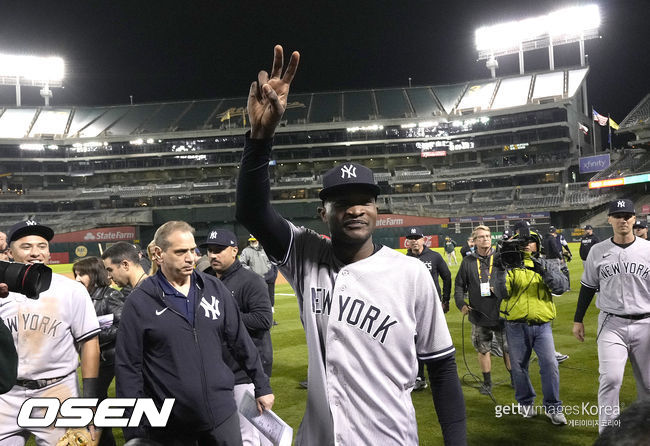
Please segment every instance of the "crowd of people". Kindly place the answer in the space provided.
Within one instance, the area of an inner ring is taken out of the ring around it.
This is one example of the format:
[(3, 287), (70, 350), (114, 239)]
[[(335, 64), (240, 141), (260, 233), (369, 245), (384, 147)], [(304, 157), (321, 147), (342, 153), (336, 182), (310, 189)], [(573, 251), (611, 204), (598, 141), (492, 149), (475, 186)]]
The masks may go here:
[[(205, 241), (197, 247), (194, 228), (184, 221), (169, 221), (158, 228), (148, 249), (148, 263), (137, 246), (122, 241), (112, 245), (98, 258), (83, 258), (73, 265), (75, 280), (53, 273), (50, 287), (34, 299), (0, 285), (0, 428), (0, 445), (22, 445), (33, 434), (38, 445), (56, 444), (66, 431), (58, 427), (22, 428), (15, 418), (25, 399), (40, 396), (104, 398), (114, 376), (117, 398), (151, 398), (159, 408), (167, 398), (175, 398), (166, 427), (153, 427), (146, 422), (122, 428), (128, 444), (171, 445), (260, 445), (259, 431), (237, 409), (248, 395), (254, 399), (259, 415), (273, 407), (275, 397), (270, 385), (273, 357), (270, 330), (273, 325), (274, 287), (278, 269), (295, 290), (308, 348), (308, 388), (306, 410), (296, 438), (297, 445), (364, 444), (418, 445), (418, 432), (410, 392), (428, 387), (424, 371), (427, 367), (432, 399), (446, 446), (467, 444), (465, 401), (455, 360), (455, 350), (445, 316), (450, 306), (453, 279), (447, 264), (456, 263), (456, 242), (447, 237), (443, 246), (448, 260), (426, 247), (421, 229), (409, 228), (407, 256), (373, 240), (377, 216), (376, 198), (381, 193), (370, 169), (353, 161), (336, 166), (324, 174), (318, 216), (329, 229), (329, 238), (289, 222), (271, 206), (268, 168), (275, 131), (281, 120), (300, 56), (294, 51), (285, 70), (282, 47), (276, 45), (271, 73), (261, 71), (249, 90), (248, 111), (251, 130), (246, 135), (237, 187), (236, 218), (252, 234), (240, 254), (236, 235), (224, 227), (211, 228)], [(476, 226), (467, 241), (453, 286), (456, 308), (469, 319), (482, 377), (478, 392), (488, 395), (492, 393), (491, 358), (497, 351), (510, 375), (520, 413), (525, 419), (538, 415), (528, 367), (534, 350), (540, 365), (544, 413), (554, 425), (567, 425), (560, 393), (560, 374), (551, 325), (557, 314), (553, 298), (569, 290), (568, 246), (553, 227), (545, 238), (523, 221), (495, 247), (489, 226)], [(600, 243), (586, 227), (580, 250), (585, 265), (572, 333), (584, 341), (583, 318), (597, 290), (599, 311), (598, 348), (600, 364), (599, 406), (619, 410), (618, 396), (626, 360), (631, 359), (640, 400), (650, 398), (649, 332), (650, 328), (650, 252), (645, 224), (636, 224), (634, 204), (625, 198), (611, 203), (608, 213), (614, 236)], [(54, 230), (32, 220), (17, 222), (4, 238), (0, 232), (0, 253), (25, 264), (48, 263)], [(87, 434), (104, 445), (115, 445), (111, 431), (88, 425)], [(599, 425), (603, 431), (613, 418), (603, 409)], [(79, 391), (76, 372), (80, 361), (83, 386)], [(208, 251), (200, 268), (198, 247)]]

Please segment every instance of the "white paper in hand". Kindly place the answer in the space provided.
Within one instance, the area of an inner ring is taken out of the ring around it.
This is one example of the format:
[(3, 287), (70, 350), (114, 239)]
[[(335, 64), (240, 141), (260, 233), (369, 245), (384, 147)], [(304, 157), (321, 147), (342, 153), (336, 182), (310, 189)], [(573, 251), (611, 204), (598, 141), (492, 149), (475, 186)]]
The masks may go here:
[(240, 412), (263, 436), (262, 440), (268, 439), (270, 445), (277, 446), (291, 446), (293, 437), (293, 429), (287, 424), (271, 410), (265, 410), (262, 415), (259, 415), (256, 402), (253, 393), (247, 392), (243, 394), (239, 407)]

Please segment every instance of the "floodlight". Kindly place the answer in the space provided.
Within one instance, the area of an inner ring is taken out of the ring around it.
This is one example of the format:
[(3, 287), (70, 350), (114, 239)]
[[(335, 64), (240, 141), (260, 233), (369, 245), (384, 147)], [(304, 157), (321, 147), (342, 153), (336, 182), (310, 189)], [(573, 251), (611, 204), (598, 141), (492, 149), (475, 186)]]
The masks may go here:
[(551, 68), (553, 70), (552, 50), (553, 46), (576, 42), (580, 42), (581, 62), (584, 66), (584, 40), (598, 37), (598, 30), (601, 20), (598, 5), (586, 5), (561, 9), (547, 15), (478, 28), (475, 33), (475, 41), (480, 61), (486, 59), (490, 60), (503, 55), (519, 53), (521, 73), (523, 74), (523, 52), (543, 48), (549, 48), (549, 56)]
[(59, 57), (50, 57), (24, 56), (0, 54), (0, 85), (16, 85), (16, 99), (17, 105), (21, 105), (20, 89), (21, 85), (42, 87), (41, 94), (44, 98), (48, 106), (52, 94), (48, 87), (62, 87), (62, 83), (64, 76), (64, 61)]

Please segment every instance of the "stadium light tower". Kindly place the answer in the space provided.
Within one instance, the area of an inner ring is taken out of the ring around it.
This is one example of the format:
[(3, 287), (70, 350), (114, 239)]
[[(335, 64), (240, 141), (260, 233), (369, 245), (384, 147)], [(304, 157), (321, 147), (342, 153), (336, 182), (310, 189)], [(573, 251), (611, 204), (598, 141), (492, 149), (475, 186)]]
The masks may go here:
[(49, 105), (49, 99), (53, 96), (50, 87), (62, 87), (64, 75), (64, 60), (58, 57), (48, 57), (26, 56), (10, 55), (0, 54), (0, 85), (15, 85), (16, 89), (16, 105), (21, 106), (21, 93), (20, 89), (22, 85), (28, 86), (41, 87), (40, 94), (44, 98), (46, 107)]
[(520, 74), (524, 74), (524, 52), (544, 48), (549, 48), (549, 69), (554, 70), (554, 63), (553, 46), (579, 42), (580, 48), (580, 63), (582, 67), (586, 64), (584, 47), (584, 41), (599, 36), (598, 32), (600, 24), (600, 12), (597, 5), (588, 5), (567, 8), (555, 11), (547, 15), (478, 28), (475, 33), (476, 48), (478, 52), (478, 60), (487, 60), (486, 67), (491, 70), (492, 78), (496, 76), (495, 69), (498, 65), (496, 58), (500, 56), (519, 53)]

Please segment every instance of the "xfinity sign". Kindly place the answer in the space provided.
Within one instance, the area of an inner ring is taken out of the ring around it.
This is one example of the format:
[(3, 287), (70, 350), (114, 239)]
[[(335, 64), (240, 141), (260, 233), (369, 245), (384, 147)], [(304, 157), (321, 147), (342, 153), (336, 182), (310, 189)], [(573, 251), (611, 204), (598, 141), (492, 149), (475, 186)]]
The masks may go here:
[[(99, 428), (128, 427), (136, 427), (140, 425), (143, 416), (147, 418), (149, 425), (153, 427), (166, 427), (175, 399), (171, 398), (165, 400), (159, 411), (152, 399), (148, 398), (107, 398), (97, 405), (98, 398), (69, 398), (62, 403), (56, 398), (31, 398), (24, 402), (18, 414), (17, 423), (21, 428), (32, 428), (45, 427), (53, 425), (58, 428), (84, 427), (92, 423)], [(131, 407), (131, 413), (130, 417), (125, 417), (125, 410)]]
[(601, 155), (587, 157), (583, 157), (579, 159), (579, 173), (587, 173), (598, 172), (603, 170), (610, 166), (610, 154), (609, 153)]

